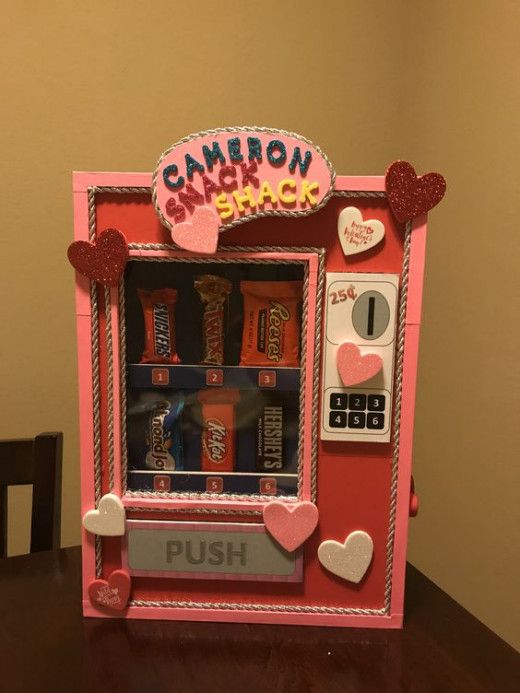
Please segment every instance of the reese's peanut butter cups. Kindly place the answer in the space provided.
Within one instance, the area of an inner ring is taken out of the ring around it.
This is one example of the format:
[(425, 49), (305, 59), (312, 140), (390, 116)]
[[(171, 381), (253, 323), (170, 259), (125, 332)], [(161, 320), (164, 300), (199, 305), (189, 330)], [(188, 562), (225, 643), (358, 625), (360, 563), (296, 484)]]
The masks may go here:
[(299, 314), (299, 304), (302, 299), (303, 282), (299, 281), (241, 281), (240, 286), (244, 299), (244, 317), (240, 365), (249, 366), (293, 367), (299, 366), (300, 319)]

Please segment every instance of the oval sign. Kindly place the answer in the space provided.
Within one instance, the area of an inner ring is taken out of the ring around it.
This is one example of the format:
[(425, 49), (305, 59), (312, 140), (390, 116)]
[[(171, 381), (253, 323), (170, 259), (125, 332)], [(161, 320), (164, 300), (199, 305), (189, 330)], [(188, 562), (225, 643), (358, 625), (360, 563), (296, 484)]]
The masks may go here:
[(182, 248), (196, 252), (212, 253), (216, 250), (219, 232), (255, 218), (267, 216), (304, 216), (316, 211), (326, 203), (333, 191), (335, 173), (328, 159), (320, 149), (301, 136), (281, 130), (266, 128), (238, 127), (212, 130), (191, 135), (176, 143), (163, 153), (153, 174), (152, 195), (156, 210), (163, 224), (170, 230), (173, 242)]

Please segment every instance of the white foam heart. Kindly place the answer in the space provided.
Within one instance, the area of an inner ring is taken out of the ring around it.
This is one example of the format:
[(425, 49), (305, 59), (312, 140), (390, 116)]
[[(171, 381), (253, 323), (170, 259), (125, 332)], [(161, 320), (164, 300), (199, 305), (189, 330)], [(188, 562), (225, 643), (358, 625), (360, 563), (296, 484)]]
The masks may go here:
[(364, 221), (361, 211), (355, 207), (347, 207), (340, 212), (338, 219), (338, 236), (345, 256), (357, 254), (365, 251), (375, 246), (382, 241), (385, 235), (385, 229), (384, 225), (381, 221), (373, 219)]
[(96, 510), (91, 510), (86, 512), (83, 518), (83, 525), (86, 530), (93, 534), (101, 536), (123, 536), (125, 532), (125, 520), (126, 516), (124, 507), (119, 497), (114, 494), (110, 493), (103, 496), (100, 500)]
[(318, 549), (318, 558), (320, 562), (327, 570), (340, 577), (351, 582), (358, 583), (362, 580), (371, 562), (373, 554), (373, 541), (368, 533), (359, 530), (350, 533), (343, 544), (334, 540), (327, 540), (321, 543)]

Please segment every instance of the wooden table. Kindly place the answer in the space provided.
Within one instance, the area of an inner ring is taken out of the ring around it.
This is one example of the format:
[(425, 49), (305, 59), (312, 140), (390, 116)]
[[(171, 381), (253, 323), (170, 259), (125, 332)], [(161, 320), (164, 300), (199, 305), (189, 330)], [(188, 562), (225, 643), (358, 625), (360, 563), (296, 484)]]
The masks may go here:
[(203, 623), (82, 619), (81, 608), (79, 547), (0, 560), (0, 691), (49, 692), (132, 692), (171, 691), (178, 693), (204, 691), (291, 693), (325, 691), (329, 693), (405, 691), (458, 692), (520, 691), (520, 656), (413, 567), (409, 566), (407, 580), (406, 624), (403, 631), (359, 630)]

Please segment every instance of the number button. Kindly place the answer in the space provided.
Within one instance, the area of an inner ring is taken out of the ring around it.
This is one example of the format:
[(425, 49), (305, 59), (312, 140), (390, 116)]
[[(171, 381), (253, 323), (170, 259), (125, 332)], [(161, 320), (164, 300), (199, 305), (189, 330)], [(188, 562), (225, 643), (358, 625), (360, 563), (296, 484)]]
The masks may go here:
[(363, 394), (351, 394), (349, 399), (350, 409), (357, 411), (361, 411), (365, 410), (367, 397)]
[(222, 386), (224, 378), (223, 371), (220, 369), (211, 369), (211, 368), (206, 371), (206, 384), (209, 386)]
[(342, 410), (347, 409), (348, 397), (347, 393), (332, 393), (330, 396), (330, 409), (338, 410)]
[(223, 477), (213, 476), (215, 477), (208, 477), (206, 480), (206, 492), (211, 493), (222, 493), (223, 489)]
[(368, 411), (384, 411), (385, 407), (385, 395), (368, 395)]
[(343, 411), (331, 411), (329, 415), (329, 426), (332, 428), (345, 428), (347, 424), (347, 413)]
[(276, 371), (263, 370), (258, 372), (258, 387), (276, 387)]
[(364, 412), (353, 412), (351, 411), (348, 416), (348, 424), (349, 428), (360, 429), (365, 427), (366, 416)]
[(261, 478), (259, 482), (260, 493), (264, 495), (276, 495), (277, 491), (277, 483), (275, 478)]
[(164, 368), (152, 368), (151, 380), (153, 385), (160, 385), (165, 386), (169, 385), (169, 373), (168, 369)]
[(384, 428), (384, 422), (385, 418), (383, 413), (368, 413), (367, 418), (367, 428), (372, 429), (380, 429)]
[(162, 492), (169, 492), (171, 488), (170, 477), (166, 475), (154, 475), (154, 490)]

